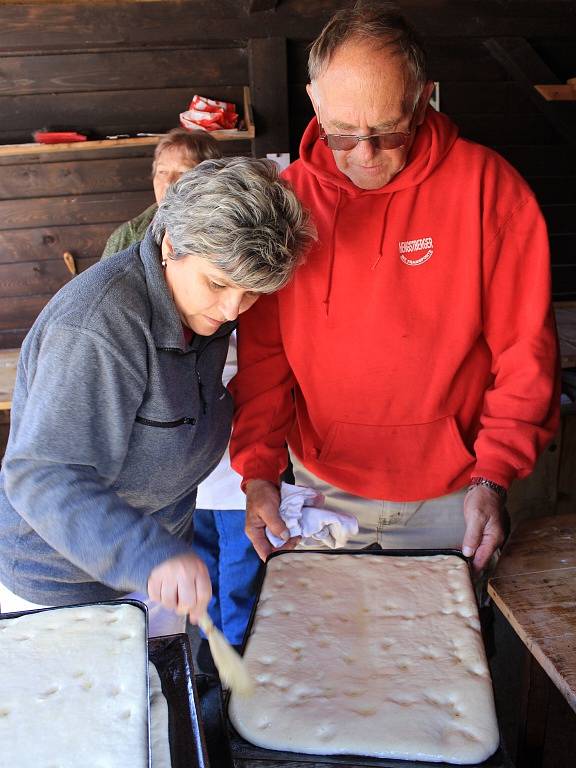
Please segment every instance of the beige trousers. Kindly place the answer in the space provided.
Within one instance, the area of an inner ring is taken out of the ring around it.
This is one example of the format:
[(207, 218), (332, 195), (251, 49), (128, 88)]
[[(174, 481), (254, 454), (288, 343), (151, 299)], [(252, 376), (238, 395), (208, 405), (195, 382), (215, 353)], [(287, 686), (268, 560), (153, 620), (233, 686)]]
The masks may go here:
[[(181, 616), (164, 608), (161, 604), (151, 601), (145, 594), (136, 592), (126, 595), (126, 598), (140, 600), (148, 605), (149, 638), (181, 633), (186, 632), (186, 616)], [(31, 603), (13, 593), (0, 583), (0, 613), (5, 613), (25, 611), (48, 607), (43, 605)]]
[(295, 455), (291, 454), (291, 458), (296, 484), (310, 487), (324, 494), (326, 508), (353, 514), (359, 521), (359, 533), (348, 541), (347, 548), (361, 548), (376, 542), (386, 549), (461, 549), (465, 528), (463, 513), (463, 501), (466, 489), (449, 495), (425, 501), (407, 502), (397, 502), (367, 499), (353, 495), (322, 480), (305, 468)]

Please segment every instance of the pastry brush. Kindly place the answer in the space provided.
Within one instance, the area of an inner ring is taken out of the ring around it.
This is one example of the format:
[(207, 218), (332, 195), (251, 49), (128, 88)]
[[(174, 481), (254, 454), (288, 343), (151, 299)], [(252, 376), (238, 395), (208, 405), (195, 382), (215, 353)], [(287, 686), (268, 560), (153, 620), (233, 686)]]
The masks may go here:
[(253, 683), (244, 660), (231, 645), (226, 638), (214, 625), (207, 613), (203, 613), (198, 622), (199, 626), (206, 635), (214, 662), (221, 680), (233, 693), (243, 696), (250, 696), (253, 691)]

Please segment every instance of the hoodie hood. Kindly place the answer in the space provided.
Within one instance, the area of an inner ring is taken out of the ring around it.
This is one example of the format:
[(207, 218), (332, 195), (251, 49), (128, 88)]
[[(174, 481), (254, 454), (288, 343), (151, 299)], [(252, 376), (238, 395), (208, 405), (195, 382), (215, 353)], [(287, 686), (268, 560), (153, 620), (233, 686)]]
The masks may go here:
[(378, 250), (373, 268), (376, 267), (382, 256), (387, 223), (387, 212), (393, 193), (419, 185), (428, 178), (442, 162), (454, 144), (458, 136), (458, 129), (450, 119), (428, 107), (423, 123), (418, 128), (414, 142), (410, 150), (405, 167), (384, 186), (373, 190), (365, 190), (358, 187), (336, 167), (332, 151), (319, 139), (319, 127), (316, 117), (308, 124), (302, 139), (300, 149), (300, 161), (307, 171), (313, 175), (321, 185), (330, 190), (328, 197), (332, 208), (328, 250), (329, 266), (326, 278), (325, 294), (323, 300), (326, 316), (329, 316), (336, 257), (335, 240), (341, 206), (345, 204), (346, 198), (359, 198), (365, 196), (380, 195), (382, 210)]
[(353, 197), (368, 195), (392, 193), (396, 191), (421, 184), (443, 160), (458, 137), (458, 128), (448, 117), (428, 107), (423, 123), (419, 127), (405, 167), (387, 184), (380, 188), (372, 190), (364, 190), (356, 186), (337, 168), (332, 151), (319, 139), (319, 127), (315, 116), (306, 127), (300, 146), (300, 159), (306, 169), (316, 177), (320, 183), (331, 185)]

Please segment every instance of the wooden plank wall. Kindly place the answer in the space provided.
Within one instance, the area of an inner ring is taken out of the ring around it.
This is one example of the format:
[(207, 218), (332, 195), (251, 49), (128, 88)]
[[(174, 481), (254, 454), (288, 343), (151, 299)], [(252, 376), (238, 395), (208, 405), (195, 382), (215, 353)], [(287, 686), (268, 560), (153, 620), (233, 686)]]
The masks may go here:
[[(53, 35), (29, 29), (33, 20), (56, 11), (54, 7), (0, 7), (0, 26), (5, 33), (4, 14), (14, 21), (11, 47), (3, 40), (0, 61), (0, 144), (30, 141), (34, 128), (68, 126), (98, 137), (120, 133), (163, 132), (178, 124), (178, 114), (186, 108), (194, 92), (242, 104), (242, 88), (249, 81), (247, 42), (228, 41), (205, 44), (200, 39), (189, 44), (161, 41), (153, 45), (128, 45), (102, 42), (100, 25), (85, 6), (68, 6), (57, 27), (53, 16)], [(37, 315), (50, 298), (71, 277), (61, 257), (66, 250), (73, 253), (79, 272), (97, 261), (108, 236), (122, 222), (140, 213), (153, 202), (150, 174), (153, 148), (147, 147), (0, 158), (0, 348), (18, 346)], [(225, 154), (251, 154), (250, 142), (226, 142), (221, 146)], [(73, 44), (65, 39), (67, 23), (75, 24), (83, 18), (85, 27)], [(108, 6), (108, 13), (116, 13), (116, 6)]]
[(0, 160), (0, 348), (17, 347), (39, 312), (55, 292), (71, 278), (62, 258), (64, 252), (69, 250), (75, 257), (77, 268), (81, 271), (97, 261), (108, 236), (121, 221), (137, 214), (154, 200), (150, 192), (150, 151), (138, 156), (103, 159), (88, 152), (88, 156), (51, 154), (49, 163), (39, 156)]
[[(187, 0), (179, 2), (53, 3), (4, 3), (0, 5), (0, 143), (27, 142), (35, 128), (63, 126), (92, 131), (96, 135), (163, 131), (177, 124), (177, 116), (195, 92), (240, 102), (242, 85), (251, 85), (258, 138), (253, 142), (231, 142), (224, 147), (226, 154), (289, 151), (297, 157), (299, 136), (311, 113), (305, 92), (307, 46), (333, 11), (349, 3), (332, 0), (283, 0), (266, 2)], [(486, 39), (516, 36), (524, 37), (561, 80), (576, 75), (573, 53), (576, 42), (574, 2), (561, 0), (407, 0), (400, 4), (428, 43), (432, 78), (441, 81), (441, 108), (458, 122), (464, 135), (497, 148), (529, 179), (543, 206), (551, 231), (554, 290), (557, 298), (576, 299), (576, 153), (485, 47)], [(152, 200), (149, 177), (151, 149), (134, 149), (67, 155), (13, 157), (0, 159), (0, 348), (18, 345), (40, 309), (69, 277), (61, 253), (71, 250), (81, 270), (96, 261), (109, 233), (121, 222), (143, 210)]]

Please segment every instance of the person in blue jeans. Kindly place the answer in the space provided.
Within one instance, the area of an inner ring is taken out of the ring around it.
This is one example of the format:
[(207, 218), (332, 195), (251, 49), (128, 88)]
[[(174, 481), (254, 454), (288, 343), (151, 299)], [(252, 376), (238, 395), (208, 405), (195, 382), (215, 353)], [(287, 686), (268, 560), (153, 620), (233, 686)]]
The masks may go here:
[[(194, 516), (194, 549), (208, 567), (213, 593), (208, 612), (213, 622), (224, 634), (230, 643), (237, 646), (241, 644), (255, 598), (257, 578), (261, 562), (250, 541), (244, 533), (245, 515), (245, 496), (240, 487), (241, 478), (231, 467), (228, 449), (216, 469), (199, 485)], [(236, 336), (235, 331), (231, 336), (223, 377), (223, 384), (227, 385), (237, 371)], [(206, 643), (199, 650), (199, 662), (210, 665)]]

